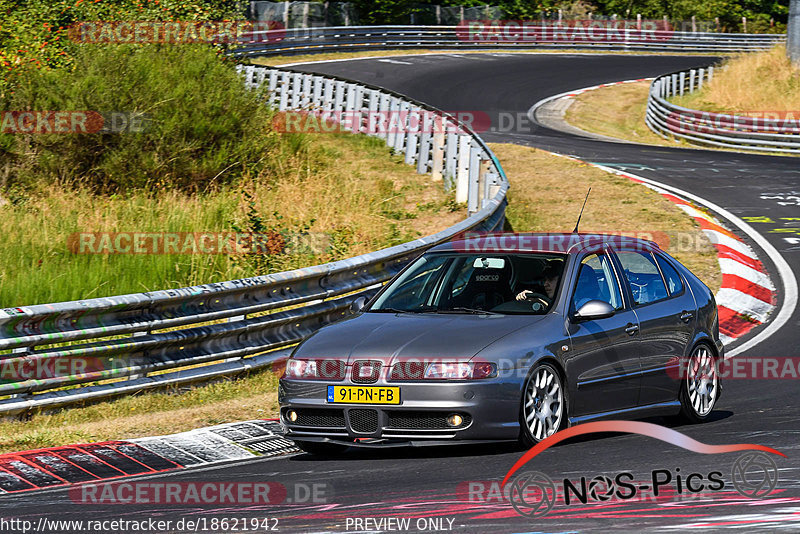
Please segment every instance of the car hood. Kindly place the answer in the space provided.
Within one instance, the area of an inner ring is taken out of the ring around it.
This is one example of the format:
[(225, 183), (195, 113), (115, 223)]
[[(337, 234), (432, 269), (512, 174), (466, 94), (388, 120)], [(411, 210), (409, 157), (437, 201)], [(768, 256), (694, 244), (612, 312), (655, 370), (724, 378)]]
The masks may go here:
[(527, 315), (418, 314), (365, 313), (352, 318), (323, 328), (305, 340), (297, 349), (294, 357), (311, 358), (334, 358), (345, 359), (349, 362), (362, 359), (379, 359), (387, 363), (397, 359), (415, 358), (426, 359), (461, 359), (473, 357), (484, 348), (512, 332), (539, 322), (545, 316)]

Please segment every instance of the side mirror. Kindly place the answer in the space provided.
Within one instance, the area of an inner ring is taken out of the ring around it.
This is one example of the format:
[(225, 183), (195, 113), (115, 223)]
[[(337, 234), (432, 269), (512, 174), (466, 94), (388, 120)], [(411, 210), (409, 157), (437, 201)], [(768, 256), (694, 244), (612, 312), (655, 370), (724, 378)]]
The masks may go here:
[(603, 319), (613, 316), (615, 312), (614, 308), (609, 303), (599, 300), (590, 300), (580, 307), (580, 309), (575, 313), (574, 318), (579, 321)]
[(366, 304), (368, 299), (364, 296), (360, 296), (350, 303), (350, 311), (353, 313), (358, 313), (364, 308)]

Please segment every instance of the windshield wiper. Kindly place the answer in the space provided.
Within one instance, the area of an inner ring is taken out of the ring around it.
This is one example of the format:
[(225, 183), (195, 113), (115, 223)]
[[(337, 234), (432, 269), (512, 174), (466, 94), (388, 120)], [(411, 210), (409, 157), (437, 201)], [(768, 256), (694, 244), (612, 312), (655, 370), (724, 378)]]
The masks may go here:
[(433, 306), (426, 306), (411, 310), (407, 309), (400, 309), (391, 307), (374, 309), (367, 310), (367, 312), (384, 313), (424, 313), (433, 312), (437, 311), (437, 307)]
[(450, 312), (463, 313), (482, 314), (497, 315), (502, 315), (501, 313), (497, 312), (466, 307), (455, 307), (445, 310), (439, 310), (438, 313), (446, 313)]

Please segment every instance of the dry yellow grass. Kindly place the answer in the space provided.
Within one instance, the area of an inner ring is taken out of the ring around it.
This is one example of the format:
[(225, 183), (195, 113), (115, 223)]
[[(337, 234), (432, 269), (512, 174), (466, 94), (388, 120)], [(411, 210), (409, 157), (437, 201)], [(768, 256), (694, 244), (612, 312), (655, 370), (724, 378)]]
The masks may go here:
[(714, 79), (701, 91), (673, 99), (676, 104), (693, 109), (730, 113), (773, 111), (794, 111), (796, 119), (800, 113), (800, 68), (792, 65), (786, 55), (786, 49), (782, 44), (768, 51), (756, 53), (743, 53), (725, 61), (722, 69), (715, 69)]
[[(670, 246), (665, 249), (689, 268), (715, 292), (720, 286), (721, 278), (714, 248), (693, 220), (673, 204), (657, 193), (626, 178), (611, 174), (584, 163), (550, 154), (541, 150), (509, 144), (491, 144), (511, 181), (507, 217), (514, 231), (549, 232), (571, 232), (573, 228), (588, 188), (592, 189), (581, 223), (581, 232), (621, 233), (625, 235), (638, 235), (651, 234), (658, 240), (665, 233), (669, 237)], [(697, 247), (687, 247), (686, 243), (695, 243)], [(679, 238), (681, 246), (676, 249)]]
[(568, 123), (589, 132), (642, 143), (681, 147), (682, 143), (665, 139), (651, 131), (644, 121), (650, 82), (636, 82), (595, 89), (578, 95), (567, 110), (565, 118)]

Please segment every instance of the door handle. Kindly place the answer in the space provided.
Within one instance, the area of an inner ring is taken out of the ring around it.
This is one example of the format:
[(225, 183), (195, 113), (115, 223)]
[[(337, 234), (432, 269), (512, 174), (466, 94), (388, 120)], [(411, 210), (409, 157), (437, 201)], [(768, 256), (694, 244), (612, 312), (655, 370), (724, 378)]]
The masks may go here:
[(631, 336), (635, 335), (638, 331), (639, 330), (639, 326), (631, 323), (629, 323), (625, 330), (626, 333)]
[(693, 317), (693, 313), (686, 311), (684, 311), (680, 316), (680, 318), (683, 322), (688, 323)]

